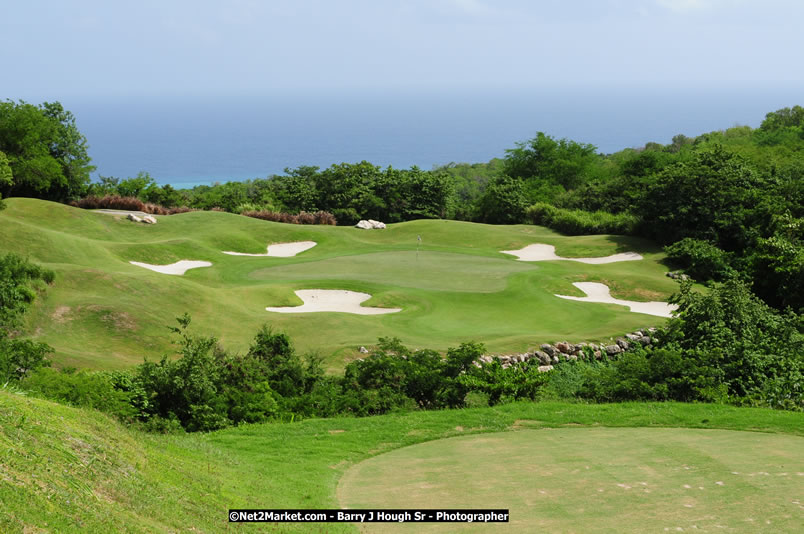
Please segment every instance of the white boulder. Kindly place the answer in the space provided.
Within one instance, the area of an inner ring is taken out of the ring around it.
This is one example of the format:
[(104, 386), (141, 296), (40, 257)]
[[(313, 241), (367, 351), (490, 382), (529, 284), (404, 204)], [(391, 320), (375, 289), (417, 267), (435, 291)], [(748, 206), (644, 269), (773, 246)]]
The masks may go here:
[(130, 213), (127, 215), (127, 219), (132, 221), (135, 222), (142, 222), (142, 219), (136, 215), (132, 214), (134, 213)]
[(368, 219), (370, 220), (362, 220), (357, 223), (356, 227), (362, 229), (384, 229), (387, 227), (384, 223), (374, 220)]

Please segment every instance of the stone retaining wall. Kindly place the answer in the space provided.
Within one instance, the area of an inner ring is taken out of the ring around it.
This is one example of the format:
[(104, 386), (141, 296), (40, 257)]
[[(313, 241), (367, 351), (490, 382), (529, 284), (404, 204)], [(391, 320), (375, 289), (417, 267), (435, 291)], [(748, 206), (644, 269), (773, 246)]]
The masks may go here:
[(551, 344), (542, 344), (539, 348), (525, 353), (509, 355), (484, 355), (474, 364), (478, 367), (485, 363), (490, 363), (495, 359), (499, 359), (504, 368), (533, 359), (537, 359), (539, 363), (539, 370), (545, 372), (553, 369), (553, 366), (563, 361), (612, 358), (627, 350), (636, 344), (648, 347), (657, 342), (654, 336), (657, 329), (652, 327), (636, 331), (617, 338), (612, 344), (583, 342), (575, 344), (564, 341)]

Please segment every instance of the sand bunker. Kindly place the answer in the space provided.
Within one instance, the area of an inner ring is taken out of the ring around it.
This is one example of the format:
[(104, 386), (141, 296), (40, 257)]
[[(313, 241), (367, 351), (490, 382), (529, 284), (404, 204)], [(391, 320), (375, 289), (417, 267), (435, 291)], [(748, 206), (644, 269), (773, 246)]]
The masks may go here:
[(177, 275), (184, 275), (187, 270), (195, 268), (206, 267), (210, 267), (213, 263), (206, 261), (200, 261), (182, 260), (172, 264), (164, 265), (154, 265), (140, 262), (130, 261), (131, 264), (164, 274)]
[(226, 251), (223, 252), (224, 254), (242, 256), (263, 257), (291, 257), (296, 255), (317, 245), (316, 242), (310, 241), (303, 241), (299, 242), (280, 243), (267, 246), (267, 252), (261, 254), (245, 253)]
[(555, 295), (560, 298), (584, 302), (603, 303), (609, 303), (621, 305), (629, 307), (630, 311), (636, 313), (640, 313), (663, 317), (672, 317), (671, 312), (677, 308), (677, 305), (670, 304), (663, 302), (640, 302), (616, 299), (611, 296), (609, 288), (604, 284), (592, 282), (578, 282), (572, 284), (588, 295), (585, 297), (580, 297), (559, 295)]
[(344, 290), (326, 290), (314, 289), (312, 290), (299, 290), (294, 292), (305, 303), (301, 306), (289, 307), (266, 307), (267, 311), (282, 313), (342, 312), (363, 315), (374, 315), (394, 313), (401, 311), (400, 308), (363, 307), (359, 304), (371, 298), (369, 294)]
[(519, 250), (509, 251), (500, 251), (503, 253), (517, 256), (519, 261), (540, 261), (561, 260), (574, 261), (589, 264), (604, 264), (625, 261), (643, 260), (642, 255), (632, 252), (620, 253), (604, 257), (590, 258), (569, 258), (556, 255), (554, 246), (545, 244), (531, 244)]

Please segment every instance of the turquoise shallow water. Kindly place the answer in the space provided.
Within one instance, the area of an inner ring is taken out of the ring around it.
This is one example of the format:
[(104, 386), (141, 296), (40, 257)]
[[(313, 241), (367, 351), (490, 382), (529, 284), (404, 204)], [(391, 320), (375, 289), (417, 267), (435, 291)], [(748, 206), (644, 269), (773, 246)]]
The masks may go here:
[(793, 88), (670, 89), (666, 88), (603, 88), (587, 87), (494, 91), (408, 92), (400, 91), (246, 95), (242, 96), (168, 97), (87, 99), (75, 98), (61, 102), (76, 115), (79, 129), (88, 137), (91, 155), (100, 175), (124, 177), (147, 171), (159, 182), (185, 187), (205, 183), (263, 177), (302, 165), (328, 166), (333, 163), (367, 161), (382, 166), (430, 168), (451, 162), (482, 162), (504, 155), (506, 149), (535, 135), (537, 131), (596, 145), (603, 153), (643, 145), (649, 141), (668, 143), (677, 132), (690, 136), (739, 124), (758, 126), (767, 112), (801, 103), (804, 90)]

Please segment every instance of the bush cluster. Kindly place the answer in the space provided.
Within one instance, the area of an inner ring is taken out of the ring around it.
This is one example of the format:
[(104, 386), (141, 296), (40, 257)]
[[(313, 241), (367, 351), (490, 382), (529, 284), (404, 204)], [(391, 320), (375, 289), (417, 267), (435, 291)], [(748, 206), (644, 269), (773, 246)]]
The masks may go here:
[(692, 238), (685, 238), (664, 248), (669, 261), (684, 269), (691, 276), (700, 280), (708, 280), (721, 281), (736, 276), (736, 272), (731, 266), (731, 255), (708, 242)]
[(318, 225), (336, 225), (336, 218), (330, 213), (323, 211), (318, 211), (314, 213), (308, 213), (303, 211), (297, 214), (286, 213), (261, 210), (257, 211), (253, 210), (242, 211), (240, 215), (269, 221), (293, 224)]
[(531, 223), (548, 227), (567, 235), (612, 234), (635, 235), (639, 221), (638, 217), (625, 213), (614, 214), (602, 211), (591, 212), (587, 211), (558, 208), (550, 204), (541, 202), (528, 207), (525, 211), (526, 218)]
[(276, 419), (291, 420), (309, 417), (329, 417), (339, 415), (366, 416), (404, 410), (458, 408), (466, 405), (468, 396), (474, 394), (476, 401), (491, 405), (518, 399), (535, 399), (548, 376), (538, 371), (536, 362), (503, 368), (498, 359), (489, 364), (476, 363), (485, 350), (481, 344), (466, 343), (447, 351), (446, 357), (433, 350), (410, 350), (397, 339), (381, 339), (374, 353), (348, 364), (342, 376), (325, 376), (320, 358), (310, 355), (302, 357), (296, 353), (288, 336), (263, 327), (256, 335), (246, 355), (229, 354), (218, 345), (216, 338), (194, 335), (189, 332), (190, 318), (185, 315), (173, 330), (179, 337), (178, 359), (164, 357), (158, 362), (147, 361), (128, 372), (77, 372), (73, 369), (62, 370), (38, 369), (20, 382), (22, 387), (38, 395), (74, 405), (99, 409), (152, 431), (208, 431), (245, 423), (257, 423)]
[(90, 195), (70, 203), (72, 206), (84, 209), (114, 209), (128, 211), (139, 211), (150, 214), (159, 215), (168, 215), (193, 211), (193, 209), (185, 206), (168, 208), (163, 206), (143, 201), (136, 197), (132, 196), (106, 195), (101, 197)]
[(20, 381), (36, 369), (49, 365), (47, 355), (52, 353), (52, 348), (45, 344), (17, 337), (15, 330), (21, 323), (21, 318), (44, 284), (51, 284), (56, 276), (53, 271), (43, 268), (14, 253), (0, 255), (0, 384)]
[(694, 291), (690, 282), (684, 282), (672, 301), (679, 303), (679, 316), (669, 321), (658, 333), (659, 343), (648, 351), (639, 345), (612, 362), (581, 362), (562, 364), (556, 368), (544, 394), (562, 398), (580, 398), (600, 402), (615, 402), (633, 400), (671, 400), (687, 402), (726, 402), (793, 410), (804, 410), (804, 325), (795, 314), (779, 312), (769, 307), (751, 293), (746, 284), (736, 279), (731, 279), (722, 284), (715, 284), (707, 294)]

